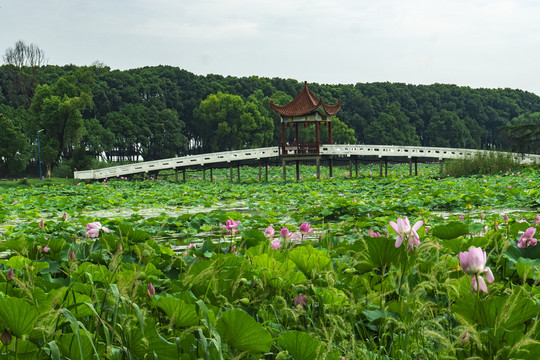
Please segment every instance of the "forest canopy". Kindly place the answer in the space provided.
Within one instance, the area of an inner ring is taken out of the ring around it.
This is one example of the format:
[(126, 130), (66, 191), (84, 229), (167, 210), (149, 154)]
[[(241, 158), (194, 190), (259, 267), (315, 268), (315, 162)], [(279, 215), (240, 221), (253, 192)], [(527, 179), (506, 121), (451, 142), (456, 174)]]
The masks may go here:
[[(0, 67), (0, 121), (3, 125), (2, 145), (0, 149), (0, 177), (34, 172), (37, 158), (36, 132), (43, 129), (40, 135), (42, 161), (49, 171), (61, 165), (67, 168), (88, 168), (98, 160), (111, 162), (159, 159), (189, 154), (279, 145), (279, 117), (269, 108), (270, 98), (277, 104), (285, 104), (293, 99), (303, 87), (303, 82), (291, 79), (210, 75), (202, 76), (171, 66), (156, 66), (119, 71), (99, 63), (90, 66), (29, 64), (22, 61), (8, 63)], [(511, 89), (475, 89), (446, 84), (418, 85), (385, 82), (331, 85), (307, 83), (312, 92), (329, 104), (342, 100), (343, 106), (337, 115), (334, 142), (339, 143), (439, 146), (461, 148), (498, 149), (533, 152), (539, 152), (538, 120), (540, 116), (540, 97), (530, 92)]]

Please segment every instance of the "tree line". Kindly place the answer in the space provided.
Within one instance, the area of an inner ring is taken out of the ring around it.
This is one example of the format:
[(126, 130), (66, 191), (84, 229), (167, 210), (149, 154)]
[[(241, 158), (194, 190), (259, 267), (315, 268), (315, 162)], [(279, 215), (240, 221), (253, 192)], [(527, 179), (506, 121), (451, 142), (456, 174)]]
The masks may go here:
[[(151, 160), (190, 154), (279, 145), (279, 117), (269, 109), (270, 98), (279, 106), (290, 102), (302, 89), (303, 83), (293, 79), (223, 76), (211, 74), (202, 77), (173, 66), (155, 66), (120, 71), (99, 63), (88, 66), (64, 65), (44, 65), (44, 53), (35, 46), (17, 43), (15, 49), (7, 49), (0, 71), (0, 156), (1, 175), (14, 175), (23, 173), (36, 164), (37, 155), (37, 133), (40, 129), (40, 153), (42, 161), (49, 171), (60, 165), (70, 168), (85, 169), (96, 165), (96, 160), (121, 161)], [(387, 82), (332, 85), (309, 83), (310, 89), (327, 103), (334, 104), (341, 98), (343, 105), (334, 121), (333, 140), (338, 143), (439, 146), (460, 148), (505, 149), (532, 152), (539, 151), (540, 97), (530, 92), (511, 89), (475, 89), (446, 84), (420, 85)], [(309, 129), (301, 129), (309, 138)]]

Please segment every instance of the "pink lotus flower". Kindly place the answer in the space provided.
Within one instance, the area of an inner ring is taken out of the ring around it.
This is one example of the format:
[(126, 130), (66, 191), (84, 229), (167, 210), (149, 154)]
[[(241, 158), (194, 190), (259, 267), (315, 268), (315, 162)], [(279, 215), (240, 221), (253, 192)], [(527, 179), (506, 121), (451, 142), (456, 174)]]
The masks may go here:
[(282, 245), (280, 240), (278, 239), (271, 241), (271, 248), (275, 250), (280, 249)]
[(295, 306), (303, 307), (307, 302), (307, 296), (302, 294), (300, 294), (294, 298), (294, 302)]
[(274, 236), (275, 232), (274, 228), (272, 226), (268, 226), (265, 231), (264, 234), (265, 237), (269, 239), (270, 239)]
[(315, 229), (310, 227), (310, 223), (302, 223), (300, 226), (299, 230), (302, 235), (303, 236), (307, 236), (311, 234), (314, 230)]
[(85, 235), (93, 238), (97, 238), (99, 235), (100, 230), (102, 230), (106, 233), (109, 233), (110, 231), (107, 227), (103, 227), (100, 222), (91, 222), (93, 223), (89, 223), (85, 226), (87, 231)]
[(375, 232), (370, 228), (367, 234), (368, 236), (373, 237), (381, 237), (381, 234), (379, 232)]
[(486, 277), (489, 283), (494, 283), (494, 277), (490, 268), (485, 266), (487, 261), (486, 252), (479, 247), (472, 247), (468, 251), (459, 253), (459, 258), (461, 266), (464, 272), (471, 277), (472, 284), (475, 291), (481, 290), (487, 293), (488, 291), (487, 286), (481, 274), (486, 272)]
[(239, 231), (235, 228), (238, 227), (239, 223), (239, 221), (235, 221), (231, 219), (228, 219), (225, 225), (222, 225), (223, 228), (227, 230), (227, 234), (231, 234), (234, 235), (234, 234)]
[(524, 234), (519, 238), (518, 243), (517, 247), (521, 248), (526, 248), (530, 246), (536, 246), (537, 244), (537, 239), (533, 238), (534, 235), (537, 229), (533, 227), (529, 227), (525, 232), (521, 231), (520, 230), (519, 234)]
[(149, 283), (149, 284), (147, 288), (147, 295), (152, 298), (153, 297), (155, 296), (155, 289), (152, 283)]
[(535, 225), (536, 225), (540, 224), (540, 215), (536, 215), (535, 221)]
[(39, 224), (39, 228), (43, 229), (44, 227), (44, 220), (42, 219)]
[(503, 218), (504, 222), (507, 222), (508, 220), (508, 215), (506, 214), (504, 214)]
[(409, 244), (409, 249), (411, 253), (414, 252), (414, 245), (418, 246), (421, 244), (419, 240), (419, 236), (417, 231), (424, 223), (423, 221), (419, 221), (415, 223), (413, 227), (410, 226), (410, 222), (406, 216), (404, 219), (400, 218), (397, 219), (397, 223), (392, 221), (388, 222), (392, 228), (398, 235), (395, 245), (396, 248), (399, 248), (404, 240), (408, 240)]
[(280, 232), (280, 236), (285, 239), (290, 239), (292, 237), (292, 233), (287, 227), (283, 227)]
[(47, 253), (51, 250), (50, 249), (46, 244), (44, 247), (43, 245), (42, 251), (46, 253)]

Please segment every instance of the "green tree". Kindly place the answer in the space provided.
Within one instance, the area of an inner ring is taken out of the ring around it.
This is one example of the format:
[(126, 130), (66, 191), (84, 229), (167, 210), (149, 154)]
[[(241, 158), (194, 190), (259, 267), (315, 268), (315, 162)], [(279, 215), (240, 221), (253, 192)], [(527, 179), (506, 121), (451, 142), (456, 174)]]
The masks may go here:
[(409, 119), (401, 110), (399, 104), (394, 102), (386, 107), (384, 111), (380, 113), (377, 119), (369, 124), (366, 129), (364, 138), (367, 144), (393, 145), (406, 145), (410, 146), (419, 145), (419, 139), (415, 128), (410, 124)]
[(23, 170), (26, 166), (29, 157), (28, 150), (28, 139), (22, 133), (20, 128), (14, 124), (12, 120), (0, 113), (0, 134), (0, 167), (4, 167), (6, 179), (11, 173)]
[(430, 121), (425, 133), (427, 140), (427, 145), (432, 146), (464, 148), (477, 148), (479, 145), (473, 137), (464, 119), (459, 118), (456, 113), (446, 110), (442, 110), (434, 116)]
[(53, 86), (43, 85), (38, 86), (30, 107), (30, 112), (33, 117), (35, 130), (44, 129), (41, 138), (41, 148), (42, 160), (46, 165), (50, 175), (54, 167), (59, 163), (60, 159), (69, 155), (69, 153), (82, 137), (84, 133), (84, 127), (83, 118), (81, 112), (92, 105), (92, 99), (91, 95), (85, 92), (81, 91), (79, 87), (75, 85), (73, 81), (67, 77), (61, 77)]
[(536, 153), (540, 152), (540, 112), (535, 112), (530, 114), (523, 114), (516, 117), (507, 125), (500, 128), (506, 140), (509, 144), (510, 148), (514, 151), (525, 153)]

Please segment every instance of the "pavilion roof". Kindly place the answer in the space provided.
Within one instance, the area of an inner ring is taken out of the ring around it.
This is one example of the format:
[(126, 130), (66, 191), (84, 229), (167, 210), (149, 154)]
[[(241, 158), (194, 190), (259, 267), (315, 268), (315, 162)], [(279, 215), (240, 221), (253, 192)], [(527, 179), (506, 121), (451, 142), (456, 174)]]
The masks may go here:
[(306, 81), (303, 88), (300, 92), (289, 104), (282, 106), (275, 105), (272, 100), (270, 103), (271, 108), (282, 117), (300, 117), (309, 115), (317, 112), (325, 117), (335, 115), (341, 107), (342, 103), (340, 99), (337, 104), (333, 105), (324, 104), (321, 97), (317, 98), (308, 87)]

